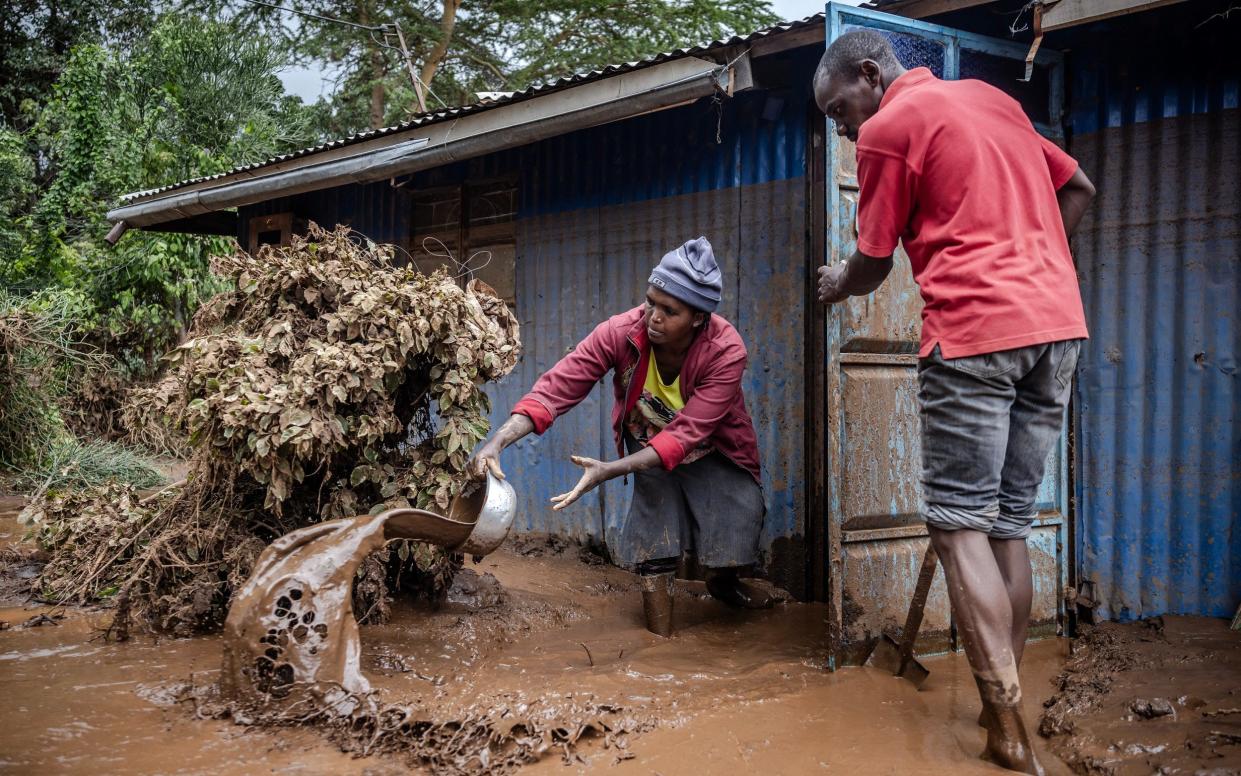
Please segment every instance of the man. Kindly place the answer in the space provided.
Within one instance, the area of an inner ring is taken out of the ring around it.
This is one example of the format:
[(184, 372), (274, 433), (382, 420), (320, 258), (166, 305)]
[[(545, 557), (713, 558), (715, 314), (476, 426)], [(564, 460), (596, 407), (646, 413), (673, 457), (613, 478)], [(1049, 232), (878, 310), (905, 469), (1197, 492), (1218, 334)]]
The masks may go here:
[(1080, 341), (1088, 335), (1068, 240), (1093, 196), (1093, 186), (1071, 157), (1037, 134), (1016, 101), (991, 86), (975, 80), (943, 82), (925, 68), (903, 69), (885, 36), (865, 29), (841, 35), (824, 54), (814, 79), (815, 99), (839, 134), (856, 143), (859, 187), (857, 251), (845, 262), (819, 270), (819, 299), (827, 305), (876, 290), (891, 270), (898, 241), (903, 243), (925, 304), (918, 366), (922, 443), (922, 517), (945, 569), (951, 604), (984, 705), (980, 721), (987, 729), (986, 755), (1001, 766), (1028, 773), (1042, 773), (1020, 714), (1021, 693), (1018, 672), (1032, 600), (1031, 568), (1026, 543), (1035, 516), (1034, 501), (1049, 450), (1059, 435)]

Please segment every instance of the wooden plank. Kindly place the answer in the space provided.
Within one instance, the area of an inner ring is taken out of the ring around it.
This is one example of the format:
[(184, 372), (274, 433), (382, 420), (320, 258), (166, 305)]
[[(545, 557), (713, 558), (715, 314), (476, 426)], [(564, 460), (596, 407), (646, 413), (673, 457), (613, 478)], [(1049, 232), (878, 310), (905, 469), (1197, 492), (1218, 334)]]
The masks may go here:
[(1043, 12), (1042, 23), (1042, 32), (1048, 32), (1085, 23), (1131, 13), (1146, 11), (1184, 1), (1182, 0), (1060, 0), (1053, 5), (1048, 4)]

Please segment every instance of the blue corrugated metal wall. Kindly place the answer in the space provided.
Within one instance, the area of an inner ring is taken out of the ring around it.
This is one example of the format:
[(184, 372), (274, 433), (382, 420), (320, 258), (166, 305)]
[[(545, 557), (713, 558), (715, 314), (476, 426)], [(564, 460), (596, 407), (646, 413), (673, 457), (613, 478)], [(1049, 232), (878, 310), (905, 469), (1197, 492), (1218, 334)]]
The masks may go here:
[[(806, 257), (805, 168), (810, 78), (822, 49), (813, 46), (767, 58), (764, 75), (768, 88), (715, 102), (710, 99), (420, 173), (401, 190), (382, 184), (345, 187), (246, 208), (241, 215), (244, 235), (249, 216), (292, 210), (299, 216), (327, 223), (347, 223), (377, 241), (404, 243), (409, 233), (409, 191), (515, 173), (520, 187), (516, 269), (517, 314), (522, 324), (525, 355), (515, 371), (491, 391), (496, 425), (535, 379), (604, 318), (640, 303), (649, 271), (663, 253), (702, 233), (712, 241), (727, 280), (720, 312), (737, 327), (751, 351), (744, 387), (758, 433), (768, 511), (763, 536), (774, 578), (795, 593), (803, 592), (806, 569), (801, 547), (806, 507), (804, 404)], [(567, 458), (574, 453), (607, 457), (616, 455), (609, 422), (610, 386), (606, 383), (543, 437), (531, 436), (506, 452), (506, 469), (517, 486), (521, 506), (518, 531), (553, 533), (587, 541), (601, 541), (627, 510), (630, 487), (616, 480), (565, 512), (551, 512), (546, 499), (571, 488), (580, 472)]]
[(1097, 581), (1105, 617), (1129, 619), (1172, 612), (1230, 616), (1241, 601), (1241, 412), (1237, 373), (1241, 327), (1241, 123), (1236, 19), (1204, 22), (1208, 15), (1201, 2), (1160, 10), (1084, 28), (1070, 58), (1072, 151), (1100, 191), (1074, 242), (1092, 339), (1082, 352), (1076, 401), (1079, 570), (1082, 578)]

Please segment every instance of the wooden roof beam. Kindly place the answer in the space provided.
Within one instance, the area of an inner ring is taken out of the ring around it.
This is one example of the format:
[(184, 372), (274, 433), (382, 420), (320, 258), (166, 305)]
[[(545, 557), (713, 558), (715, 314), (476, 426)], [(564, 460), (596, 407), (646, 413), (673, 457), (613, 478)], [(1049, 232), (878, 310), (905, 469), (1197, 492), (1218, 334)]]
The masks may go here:
[(1182, 0), (1059, 0), (1053, 3), (1045, 0), (1042, 18), (1042, 31), (1048, 32), (1125, 14), (1146, 11), (1184, 1)]

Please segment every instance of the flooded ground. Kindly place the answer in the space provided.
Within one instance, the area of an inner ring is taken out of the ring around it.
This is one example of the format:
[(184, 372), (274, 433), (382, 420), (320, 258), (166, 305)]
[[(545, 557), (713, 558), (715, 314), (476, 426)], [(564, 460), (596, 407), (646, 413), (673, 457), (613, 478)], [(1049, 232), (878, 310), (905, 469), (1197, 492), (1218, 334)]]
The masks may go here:
[[(929, 658), (930, 678), (922, 690), (871, 669), (823, 670), (824, 609), (816, 605), (785, 604), (767, 612), (732, 612), (709, 598), (698, 584), (678, 583), (675, 638), (666, 641), (644, 631), (636, 578), (569, 549), (559, 553), (519, 542), (463, 570), (447, 605), (435, 612), (398, 605), (389, 624), (362, 628), (363, 668), (384, 702), (408, 702), (426, 718), (454, 719), (481, 707), (510, 709), (513, 714), (562, 711), (571, 724), (573, 711), (586, 702), (614, 707), (628, 732), (615, 741), (591, 740), (566, 759), (554, 752), (522, 773), (581, 773), (613, 769), (634, 774), (778, 773), (1003, 773), (977, 757), (983, 746), (975, 685), (962, 655)], [(59, 609), (11, 607), (0, 609), (0, 620), (11, 626), (0, 632), (0, 769), (6, 772), (255, 773), (405, 773), (405, 760), (392, 755), (355, 758), (342, 753), (311, 729), (263, 730), (196, 718), (174, 698), (191, 679), (202, 684), (219, 675), (221, 645), (218, 637), (162, 641), (143, 636), (119, 645), (95, 638), (108, 613), (70, 610), (52, 624), (22, 627), (33, 615), (58, 613)], [(1032, 644), (1023, 667), (1028, 723), (1033, 727), (1066, 657), (1063, 641)], [(1041, 738), (1035, 743), (1049, 773), (1069, 773)], [(0, 521), (0, 540), (16, 531), (12, 519)]]
[(1166, 617), (1129, 625), (1104, 624), (1083, 635), (1057, 683), (1059, 689), (1044, 712), (1040, 730), (1052, 736), (1053, 748), (1080, 773), (1148, 774), (1152, 773), (1241, 774), (1241, 632), (1229, 631), (1227, 621), (1197, 617)]

